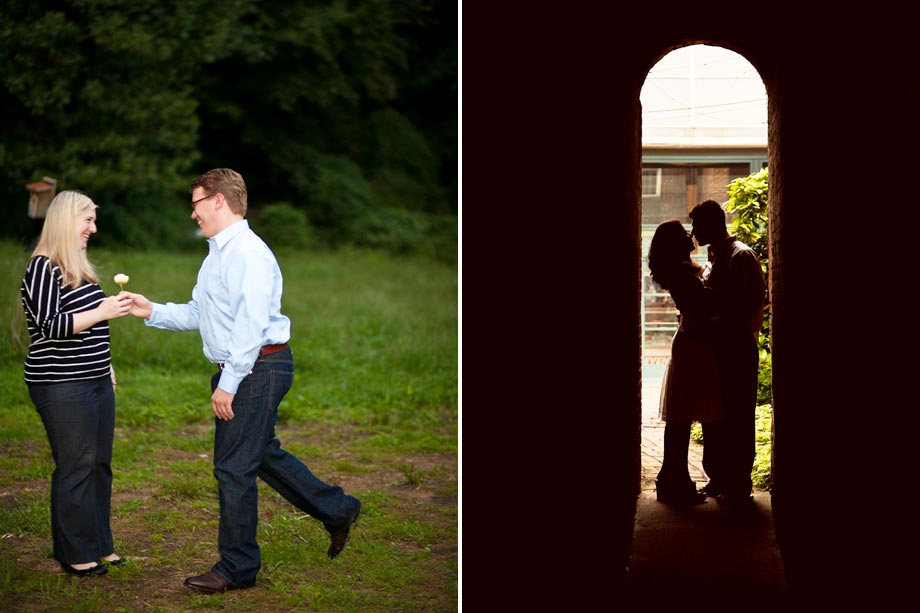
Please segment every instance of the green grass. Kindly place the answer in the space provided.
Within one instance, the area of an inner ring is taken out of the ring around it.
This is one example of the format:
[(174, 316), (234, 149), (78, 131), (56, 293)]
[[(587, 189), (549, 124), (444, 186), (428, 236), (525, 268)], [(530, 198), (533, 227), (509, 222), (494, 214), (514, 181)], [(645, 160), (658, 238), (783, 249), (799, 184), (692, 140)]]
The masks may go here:
[[(213, 414), (209, 402), (212, 367), (203, 356), (199, 334), (155, 330), (130, 317), (112, 321), (112, 352), (118, 380), (112, 523), (118, 551), (131, 563), (98, 579), (83, 580), (63, 574), (51, 555), (49, 484), (54, 465), (41, 423), (21, 376), (27, 339), (18, 288), (27, 258), (21, 245), (0, 242), (0, 326), (0, 554), (0, 610), (45, 611), (455, 611), (458, 607), (458, 395), (458, 268), (418, 258), (402, 259), (371, 251), (347, 250), (334, 253), (286, 252), (277, 254), (286, 281), (282, 311), (291, 318), (296, 375), (293, 388), (282, 403), (277, 431), (284, 447), (305, 461), (322, 480), (339, 484), (363, 501), (362, 515), (343, 554), (331, 562), (325, 555), (329, 537), (322, 527), (260, 481), (260, 542), (263, 564), (256, 588), (208, 596), (183, 589), (183, 577), (204, 572), (216, 561), (218, 510), (216, 483), (212, 475)], [(117, 272), (131, 275), (127, 288), (159, 302), (187, 302), (204, 252), (193, 254), (124, 252), (91, 250), (107, 293), (119, 291), (112, 278)]]

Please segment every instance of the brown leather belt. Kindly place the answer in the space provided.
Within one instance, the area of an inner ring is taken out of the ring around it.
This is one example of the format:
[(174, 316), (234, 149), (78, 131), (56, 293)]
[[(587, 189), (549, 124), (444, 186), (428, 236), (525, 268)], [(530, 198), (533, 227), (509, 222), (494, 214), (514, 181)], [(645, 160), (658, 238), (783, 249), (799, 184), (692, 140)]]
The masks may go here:
[(289, 343), (284, 343), (280, 344), (269, 345), (263, 346), (260, 351), (260, 355), (264, 357), (284, 350), (289, 348)]

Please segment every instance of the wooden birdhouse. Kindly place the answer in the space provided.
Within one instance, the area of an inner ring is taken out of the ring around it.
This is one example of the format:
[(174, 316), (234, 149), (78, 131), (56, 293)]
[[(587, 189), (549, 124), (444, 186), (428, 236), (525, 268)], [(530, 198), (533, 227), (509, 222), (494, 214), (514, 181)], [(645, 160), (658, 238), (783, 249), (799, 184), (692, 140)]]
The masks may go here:
[(40, 181), (26, 184), (26, 188), (30, 191), (30, 195), (28, 209), (28, 217), (35, 219), (43, 219), (52, 200), (56, 193), (56, 186), (57, 180), (46, 176)]

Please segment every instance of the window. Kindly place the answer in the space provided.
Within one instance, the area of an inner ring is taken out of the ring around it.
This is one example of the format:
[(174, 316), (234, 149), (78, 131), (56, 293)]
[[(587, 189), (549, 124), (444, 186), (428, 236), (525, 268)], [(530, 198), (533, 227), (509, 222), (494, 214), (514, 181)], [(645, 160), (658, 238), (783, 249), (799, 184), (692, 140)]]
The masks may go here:
[(661, 193), (661, 168), (642, 168), (642, 197), (659, 197)]
[[(670, 218), (676, 218), (689, 223), (688, 213), (695, 205), (707, 199), (712, 199), (722, 203), (728, 198), (728, 185), (733, 179), (748, 176), (752, 168), (757, 168), (747, 163), (693, 161), (695, 162), (644, 163), (642, 170), (642, 224), (656, 224)], [(733, 219), (730, 213), (728, 220)]]
[[(710, 198), (721, 203), (728, 199), (728, 185), (734, 179), (748, 176), (755, 169), (766, 164), (762, 157), (748, 161), (733, 160), (713, 155), (712, 160), (698, 159), (683, 161), (676, 157), (671, 160), (643, 160), (642, 177), (642, 287), (643, 377), (654, 378), (662, 376), (669, 357), (671, 340), (678, 326), (677, 309), (669, 293), (659, 287), (651, 280), (647, 259), (651, 239), (658, 224), (670, 218), (680, 219), (688, 231), (692, 228), (688, 214), (694, 205)], [(702, 265), (706, 265), (708, 249), (704, 246), (694, 251), (693, 258)], [(735, 213), (727, 213), (727, 221), (731, 221)]]

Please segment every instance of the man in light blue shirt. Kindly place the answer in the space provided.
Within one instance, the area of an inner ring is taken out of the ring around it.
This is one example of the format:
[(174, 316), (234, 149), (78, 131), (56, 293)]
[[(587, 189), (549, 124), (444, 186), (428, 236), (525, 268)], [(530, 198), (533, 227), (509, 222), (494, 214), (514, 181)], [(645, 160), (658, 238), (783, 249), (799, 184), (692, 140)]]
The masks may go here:
[(153, 303), (141, 294), (128, 293), (133, 299), (131, 314), (143, 318), (148, 326), (171, 330), (199, 330), (205, 356), (219, 368), (212, 378), (212, 408), (215, 414), (214, 475), (218, 481), (220, 505), (219, 547), (220, 559), (209, 572), (185, 579), (185, 586), (209, 593), (252, 587), (262, 563), (257, 538), (257, 475), (299, 509), (321, 521), (332, 537), (328, 555), (332, 559), (344, 548), (351, 527), (357, 520), (362, 503), (339, 488), (320, 481), (301, 460), (282, 449), (274, 430), (280, 402), (291, 387), (294, 374), (292, 351), (289, 346), (290, 320), (280, 312), (283, 282), (281, 271), (271, 250), (250, 228), (246, 220), (247, 194), (244, 179), (232, 169), (220, 168), (206, 172), (192, 182), (192, 215), (209, 243), (209, 252), (200, 269), (189, 303)]

